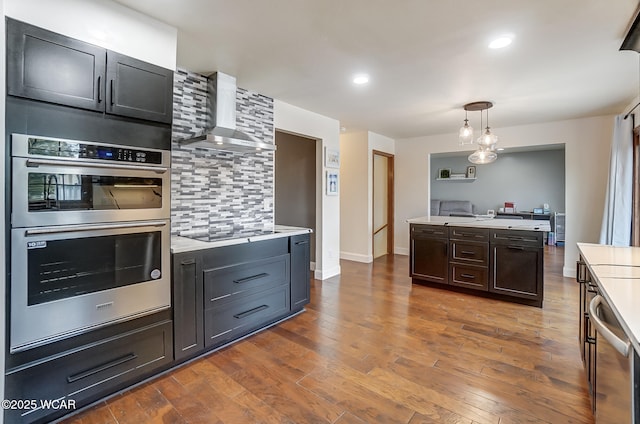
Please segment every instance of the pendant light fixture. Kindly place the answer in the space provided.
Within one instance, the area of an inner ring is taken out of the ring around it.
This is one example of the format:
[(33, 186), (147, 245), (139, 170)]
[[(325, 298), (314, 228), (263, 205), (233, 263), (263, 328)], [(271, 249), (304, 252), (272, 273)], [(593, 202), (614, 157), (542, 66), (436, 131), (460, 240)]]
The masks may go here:
[[(460, 130), (460, 134), (459, 139), (460, 145), (469, 144), (473, 144), (473, 138), (472, 129), (470, 138), (471, 142), (463, 142), (463, 132), (467, 127), (471, 128), (468, 124), (467, 113), (469, 111), (480, 111), (481, 123), (481, 129), (483, 126), (483, 111), (486, 111), (487, 117), (487, 125), (484, 132), (476, 141), (478, 149), (467, 157), (471, 163), (478, 164), (487, 164), (497, 160), (496, 146), (498, 139), (496, 135), (492, 133), (489, 126), (488, 111), (489, 108), (493, 107), (493, 103), (486, 101), (479, 101), (464, 105), (465, 113), (465, 124)], [(467, 135), (465, 131), (465, 136)]]
[(465, 114), (464, 125), (460, 128), (459, 133), (459, 143), (461, 146), (465, 145), (469, 145), (473, 144), (473, 129), (468, 123), (467, 110), (465, 107)]

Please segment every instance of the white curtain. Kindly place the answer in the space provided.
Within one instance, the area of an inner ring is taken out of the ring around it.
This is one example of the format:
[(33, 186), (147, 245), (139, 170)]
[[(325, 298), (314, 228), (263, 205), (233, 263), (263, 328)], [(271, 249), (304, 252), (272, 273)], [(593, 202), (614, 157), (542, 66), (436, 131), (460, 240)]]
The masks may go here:
[(622, 115), (617, 115), (615, 120), (609, 169), (609, 174), (600, 239), (600, 243), (617, 246), (629, 246), (631, 242), (633, 172), (633, 123), (631, 117), (625, 120)]

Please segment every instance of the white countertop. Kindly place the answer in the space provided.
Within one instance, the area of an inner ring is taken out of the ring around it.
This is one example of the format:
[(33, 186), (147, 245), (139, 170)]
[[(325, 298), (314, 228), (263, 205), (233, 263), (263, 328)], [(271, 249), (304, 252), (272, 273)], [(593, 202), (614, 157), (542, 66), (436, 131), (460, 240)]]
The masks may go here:
[(615, 247), (611, 246), (585, 243), (578, 243), (578, 248), (591, 274), (599, 288), (601, 293), (615, 314), (636, 351), (640, 351), (640, 247)]
[(274, 233), (248, 237), (243, 237), (207, 242), (180, 236), (171, 236), (171, 253), (180, 253), (226, 246), (246, 243), (296, 235), (311, 233), (312, 229), (307, 228), (278, 225), (274, 227)]
[(441, 225), (486, 228), (503, 229), (525, 230), (534, 231), (551, 231), (549, 221), (543, 220), (511, 219), (492, 218), (488, 216), (480, 216), (469, 217), (437, 216), (412, 218), (407, 220), (408, 223), (420, 224)]

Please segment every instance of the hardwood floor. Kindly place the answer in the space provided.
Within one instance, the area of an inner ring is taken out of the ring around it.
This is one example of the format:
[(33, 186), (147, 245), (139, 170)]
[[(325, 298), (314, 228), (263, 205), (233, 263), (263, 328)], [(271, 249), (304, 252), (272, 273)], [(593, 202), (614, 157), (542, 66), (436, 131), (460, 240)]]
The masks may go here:
[(312, 301), (305, 313), (136, 388), (107, 400), (64, 422), (69, 423), (340, 423), (593, 423), (577, 340), (578, 286), (572, 278), (562, 278), (563, 248), (545, 247), (545, 301), (542, 309), (456, 293), (410, 283), (407, 256), (382, 257), (371, 264), (342, 261), (342, 276), (312, 283)]

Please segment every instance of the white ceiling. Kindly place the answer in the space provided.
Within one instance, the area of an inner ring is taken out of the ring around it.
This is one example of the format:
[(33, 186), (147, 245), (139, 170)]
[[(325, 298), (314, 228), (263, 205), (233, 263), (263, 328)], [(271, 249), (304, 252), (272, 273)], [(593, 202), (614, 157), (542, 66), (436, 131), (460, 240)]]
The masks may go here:
[[(495, 128), (531, 123), (619, 113), (637, 96), (639, 89), (639, 58), (636, 52), (618, 50), (638, 5), (638, 0), (253, 0), (117, 0), (122, 4), (178, 28), (178, 67), (205, 74), (218, 70), (236, 76), (239, 86), (336, 119), (349, 131), (366, 129), (392, 138), (402, 138), (455, 132), (462, 125), (464, 103), (483, 100), (495, 102), (489, 114), (491, 126)], [(501, 50), (489, 50), (486, 45), (492, 38), (503, 33), (515, 34), (513, 45)], [(371, 81), (367, 86), (354, 86), (350, 80), (356, 72), (370, 73)], [(479, 129), (479, 112), (471, 112), (471, 125)]]

